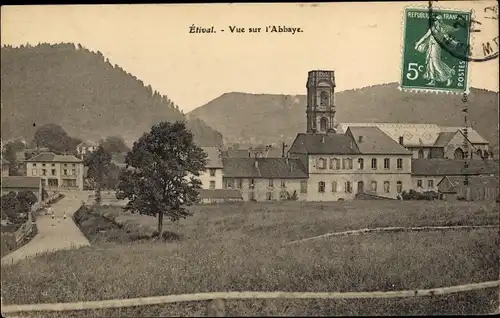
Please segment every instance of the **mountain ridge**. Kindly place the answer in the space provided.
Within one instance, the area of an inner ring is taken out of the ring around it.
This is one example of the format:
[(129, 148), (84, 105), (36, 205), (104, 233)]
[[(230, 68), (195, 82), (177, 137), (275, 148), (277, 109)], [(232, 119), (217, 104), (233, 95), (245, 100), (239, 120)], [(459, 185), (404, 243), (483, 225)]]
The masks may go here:
[[(226, 143), (252, 143), (273, 144), (283, 140), (288, 143), (292, 142), (297, 133), (306, 131), (306, 94), (267, 94), (236, 92), (227, 92), (188, 113), (190, 117), (200, 118), (223, 134)], [(336, 118), (337, 122), (411, 123), (420, 123), (437, 124), (441, 126), (462, 126), (464, 121), (462, 96), (441, 93), (407, 92), (399, 90), (397, 82), (396, 83), (376, 84), (366, 87), (336, 92), (334, 96), (337, 111)], [(469, 117), (475, 129), (488, 140), (493, 147), (498, 146), (498, 92), (480, 88), (472, 88), (468, 98)]]
[(114, 135), (121, 136), (130, 144), (150, 129), (153, 124), (166, 120), (170, 121), (185, 120), (187, 126), (193, 133), (195, 140), (199, 145), (206, 146), (221, 145), (223, 136), (200, 119), (189, 120), (174, 102), (116, 64), (112, 65), (100, 51), (95, 52), (87, 49), (80, 44), (68, 43), (49, 44), (43, 43), (34, 46), (29, 44), (16, 47), (2, 45), (1, 52), (1, 126), (2, 139), (21, 138), (31, 140), (37, 127), (49, 123), (58, 123), (72, 136), (85, 140), (97, 140)]

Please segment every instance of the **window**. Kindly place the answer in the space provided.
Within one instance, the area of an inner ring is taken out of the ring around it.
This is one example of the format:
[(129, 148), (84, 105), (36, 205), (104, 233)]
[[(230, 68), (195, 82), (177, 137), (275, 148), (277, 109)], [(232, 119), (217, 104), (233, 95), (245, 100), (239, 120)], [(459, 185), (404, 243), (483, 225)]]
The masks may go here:
[(54, 177), (56, 174), (56, 169), (52, 169), (51, 172)]
[(342, 160), (342, 168), (345, 169), (352, 169), (352, 159), (348, 158), (346, 158)]
[(376, 181), (372, 181), (371, 184), (371, 190), (374, 192), (378, 191), (377, 190), (377, 183)]
[(234, 180), (232, 179), (227, 179), (226, 182), (226, 188), (233, 188), (234, 186)]
[(254, 179), (249, 179), (249, 186), (250, 188), (254, 188)]
[(32, 169), (32, 175), (35, 176), (37, 175), (37, 169)]
[(384, 181), (384, 191), (385, 193), (389, 193), (390, 191), (390, 182), (388, 181)]
[(32, 166), (35, 167), (36, 167), (36, 163), (33, 163)]
[(397, 181), (397, 193), (402, 193), (402, 183), (401, 181)]
[(330, 159), (330, 169), (335, 170), (336, 168), (336, 170), (340, 169), (340, 163), (339, 159), (335, 158), (331, 158), (333, 159)]
[(345, 192), (348, 193), (352, 193), (352, 186), (350, 181), (346, 181), (348, 182), (345, 182)]
[(67, 164), (64, 164), (64, 167), (67, 167)]
[(274, 186), (273, 181), (273, 179), (269, 179), (268, 187), (273, 187)]
[(325, 169), (326, 167), (326, 159), (322, 158), (319, 158), (318, 160), (317, 167), (318, 165), (318, 169)]
[(46, 176), (46, 169), (42, 169), (42, 175), (45, 176)]
[(419, 159), (423, 159), (424, 157), (424, 153), (422, 149), (421, 148), (418, 152), (418, 157)]
[(55, 167), (55, 164), (51, 164), (51, 167)]
[(332, 192), (337, 192), (337, 182), (333, 181), (332, 184)]
[(320, 94), (320, 105), (323, 106), (328, 106), (329, 104), (329, 97), (327, 92), (326, 91), (322, 91)]
[(76, 164), (72, 164), (73, 167), (76, 167)]
[(210, 169), (209, 170), (210, 176), (213, 177), (215, 176), (216, 170), (212, 168)]
[(318, 184), (318, 192), (320, 193), (324, 193), (325, 191), (325, 183), (321, 181)]
[(242, 187), (242, 180), (240, 177), (239, 179), (235, 179), (236, 187), (239, 189), (243, 188)]
[(44, 167), (47, 165), (44, 163), (41, 165)]
[(307, 193), (307, 180), (302, 180), (304, 181), (300, 181), (300, 192), (303, 193)]
[(287, 187), (286, 186), (285, 180), (281, 180), (281, 187), (283, 188)]
[(372, 158), (371, 163), (371, 168), (375, 170), (377, 169), (377, 160), (376, 158)]
[(211, 189), (215, 189), (215, 181), (210, 181), (209, 189), (210, 188)]
[(72, 169), (72, 175), (75, 176), (76, 176), (76, 169)]
[(271, 201), (272, 199), (272, 192), (267, 192), (266, 195), (268, 201)]
[(390, 160), (389, 158), (385, 158), (384, 161), (384, 169), (390, 169)]
[(320, 131), (326, 132), (327, 130), (327, 124), (328, 120), (324, 117), (323, 116), (320, 120)]
[(400, 158), (398, 158), (397, 161), (397, 169), (403, 169), (403, 160)]
[(435, 180), (428, 180), (428, 186), (429, 188), (433, 188), (434, 187), (433, 182)]
[(359, 158), (358, 161), (358, 168), (359, 170), (363, 170), (364, 168), (364, 160), (363, 158)]
[(417, 180), (417, 187), (422, 187), (422, 180)]

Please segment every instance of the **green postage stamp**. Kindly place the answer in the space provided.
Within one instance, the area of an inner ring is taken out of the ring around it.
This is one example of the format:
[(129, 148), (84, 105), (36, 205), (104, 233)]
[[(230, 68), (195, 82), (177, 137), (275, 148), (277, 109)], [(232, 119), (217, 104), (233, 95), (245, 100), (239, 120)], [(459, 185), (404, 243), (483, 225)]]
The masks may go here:
[(452, 93), (468, 93), (468, 59), (470, 47), (470, 35), (471, 11), (456, 11), (439, 9), (405, 8), (404, 33), (400, 89), (407, 90), (442, 91)]

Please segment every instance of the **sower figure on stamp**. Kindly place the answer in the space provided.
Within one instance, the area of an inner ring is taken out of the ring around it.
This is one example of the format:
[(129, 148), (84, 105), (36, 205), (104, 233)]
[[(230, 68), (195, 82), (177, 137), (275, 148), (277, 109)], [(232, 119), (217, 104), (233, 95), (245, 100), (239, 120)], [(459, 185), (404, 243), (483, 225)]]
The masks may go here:
[(427, 32), (415, 45), (415, 50), (421, 53), (426, 53), (426, 70), (423, 76), (424, 79), (431, 80), (425, 85), (435, 86), (437, 82), (446, 82), (446, 86), (451, 86), (452, 82), (452, 78), (455, 74), (455, 70), (447, 65), (442, 59), (442, 49), (435, 37), (439, 37), (450, 44), (458, 44), (458, 42), (450, 37), (448, 33), (459, 30), (442, 23), (442, 16), (437, 16), (431, 28)]

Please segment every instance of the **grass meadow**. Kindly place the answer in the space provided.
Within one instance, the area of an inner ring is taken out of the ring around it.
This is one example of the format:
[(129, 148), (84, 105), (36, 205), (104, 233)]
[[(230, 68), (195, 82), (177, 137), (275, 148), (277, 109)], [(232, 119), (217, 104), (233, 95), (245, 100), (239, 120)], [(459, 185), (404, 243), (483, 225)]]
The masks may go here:
[[(180, 235), (179, 241), (126, 240), (126, 235), (136, 235), (135, 231), (152, 233), (156, 228), (156, 219), (124, 212), (115, 207), (101, 208), (93, 213), (107, 216), (123, 226), (121, 236), (114, 235), (117, 229), (96, 235), (88, 234), (93, 246), (41, 255), (1, 269), (2, 295), (5, 304), (25, 304), (98, 300), (206, 292), (239, 291), (290, 291), (309, 292), (384, 291), (433, 288), (495, 280), (499, 279), (499, 260), (500, 242), (498, 229), (486, 229), (408, 233), (371, 233), (358, 236), (333, 237), (284, 246), (286, 242), (333, 232), (366, 228), (399, 226), (499, 225), (498, 205), (463, 202), (448, 204), (443, 202), (354, 201), (350, 202), (312, 203), (289, 202), (281, 203), (243, 203), (197, 206), (192, 208), (193, 216), (175, 223), (165, 222), (165, 229)], [(320, 300), (231, 300), (226, 302), (226, 316), (265, 316), (386, 315), (465, 314), (492, 313), (498, 305), (498, 289), (490, 289), (425, 298)], [(103, 310), (63, 312), (54, 316), (206, 316), (206, 302), (186, 303)], [(99, 232), (95, 225), (92, 232)]]

